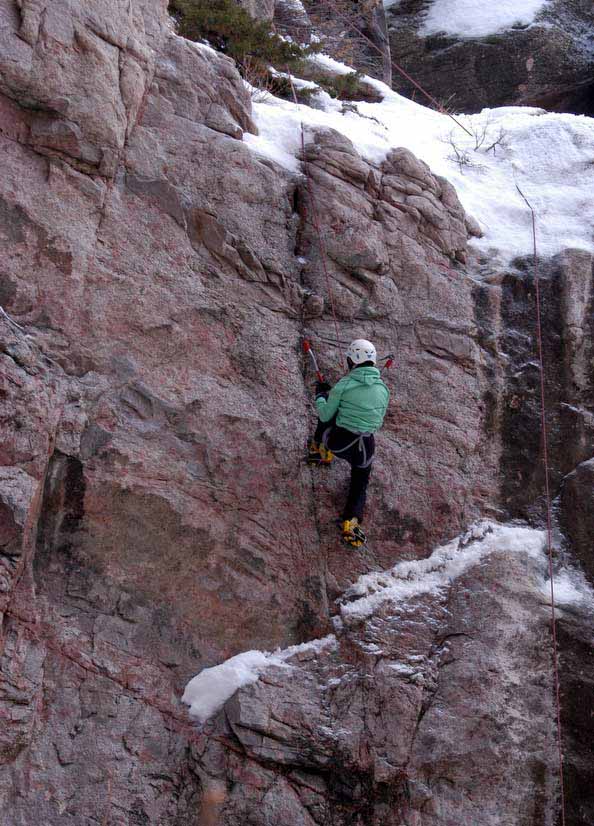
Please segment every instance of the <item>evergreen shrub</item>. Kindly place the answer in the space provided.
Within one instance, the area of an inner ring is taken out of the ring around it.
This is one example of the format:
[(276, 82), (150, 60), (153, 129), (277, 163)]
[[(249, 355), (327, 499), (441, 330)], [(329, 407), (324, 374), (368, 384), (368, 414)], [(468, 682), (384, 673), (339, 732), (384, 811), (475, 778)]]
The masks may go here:
[(274, 33), (269, 22), (255, 20), (234, 0), (171, 0), (169, 8), (171, 13), (176, 21), (179, 34), (194, 41), (206, 40), (212, 47), (234, 59), (241, 67), (249, 57), (252, 67), (256, 61), (266, 67), (271, 66), (283, 71), (286, 67), (293, 68), (309, 52), (309, 48), (283, 39)]

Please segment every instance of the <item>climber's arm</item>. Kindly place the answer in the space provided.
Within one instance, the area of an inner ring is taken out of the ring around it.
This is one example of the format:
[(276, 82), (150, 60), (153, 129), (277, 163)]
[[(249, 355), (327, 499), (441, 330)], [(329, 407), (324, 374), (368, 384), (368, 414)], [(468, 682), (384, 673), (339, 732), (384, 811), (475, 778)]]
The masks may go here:
[(332, 388), (327, 398), (321, 395), (317, 397), (315, 402), (319, 418), (322, 422), (328, 422), (336, 415), (344, 389), (342, 379)]

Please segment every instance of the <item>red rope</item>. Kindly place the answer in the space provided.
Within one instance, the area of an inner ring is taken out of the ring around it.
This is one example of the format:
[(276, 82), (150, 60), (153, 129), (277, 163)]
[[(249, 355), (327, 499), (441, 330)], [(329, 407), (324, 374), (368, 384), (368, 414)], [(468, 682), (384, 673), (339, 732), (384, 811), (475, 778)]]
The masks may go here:
[(536, 298), (536, 320), (538, 351), (538, 355), (540, 367), (540, 408), (543, 451), (543, 463), (545, 478), (545, 489), (547, 516), (547, 538), (551, 601), (551, 619), (555, 693), (557, 720), (557, 739), (559, 762), (559, 776), (561, 800), (561, 825), (565, 826), (566, 821), (565, 810), (565, 795), (563, 771), (563, 755), (560, 690), (558, 646), (556, 627), (553, 557), (552, 526), (552, 511), (549, 476), (548, 437), (546, 419), (545, 370), (543, 348), (540, 285), (537, 251), (536, 228), (535, 210), (517, 184), (516, 188), (531, 212), (533, 241), (535, 298)]
[[(443, 114), (450, 118), (455, 124), (466, 132), (469, 136), (473, 137), (472, 132), (464, 126), (461, 122), (427, 91), (403, 68), (394, 60), (390, 56), (390, 61), (391, 65), (430, 101)], [(382, 56), (384, 56), (383, 50), (351, 20), (339, 10), (333, 0), (326, 0), (338, 18), (348, 27), (354, 31)]]
[[(339, 331), (334, 299), (327, 262), (327, 254), (320, 223), (319, 214), (315, 197), (311, 183), (311, 178), (309, 172), (309, 165), (306, 156), (304, 127), (303, 120), (301, 120), (301, 143), (304, 171), (306, 179), (306, 184), (311, 207), (312, 218), (312, 222), (317, 234), (320, 251), (321, 261), (326, 283), (327, 292), (329, 297), (334, 324), (337, 349), (340, 345)], [(297, 96), (292, 76), (287, 66), (287, 72), (289, 79), (295, 105), (299, 105)]]

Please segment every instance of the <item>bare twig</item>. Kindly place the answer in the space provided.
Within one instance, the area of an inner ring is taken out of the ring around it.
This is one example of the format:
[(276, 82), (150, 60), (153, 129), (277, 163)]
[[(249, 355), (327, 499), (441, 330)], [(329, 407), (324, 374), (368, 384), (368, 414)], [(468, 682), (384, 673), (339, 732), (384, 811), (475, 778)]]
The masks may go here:
[(268, 67), (260, 61), (255, 59), (248, 55), (241, 63), (241, 73), (244, 80), (249, 89), (251, 97), (254, 102), (262, 102), (273, 93), (274, 80)]

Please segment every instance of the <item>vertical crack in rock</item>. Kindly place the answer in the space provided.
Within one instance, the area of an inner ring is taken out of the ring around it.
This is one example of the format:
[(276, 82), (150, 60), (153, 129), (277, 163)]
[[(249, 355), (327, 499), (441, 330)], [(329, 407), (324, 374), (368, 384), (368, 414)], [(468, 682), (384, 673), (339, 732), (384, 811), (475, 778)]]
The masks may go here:
[(81, 530), (84, 516), (84, 506), (85, 486), (83, 466), (79, 459), (65, 455), (56, 450), (49, 462), (42, 505), (39, 520), (39, 525), (34, 566), (41, 565), (45, 567), (50, 564), (49, 560), (52, 554), (62, 555), (71, 558), (77, 539), (77, 533)]

